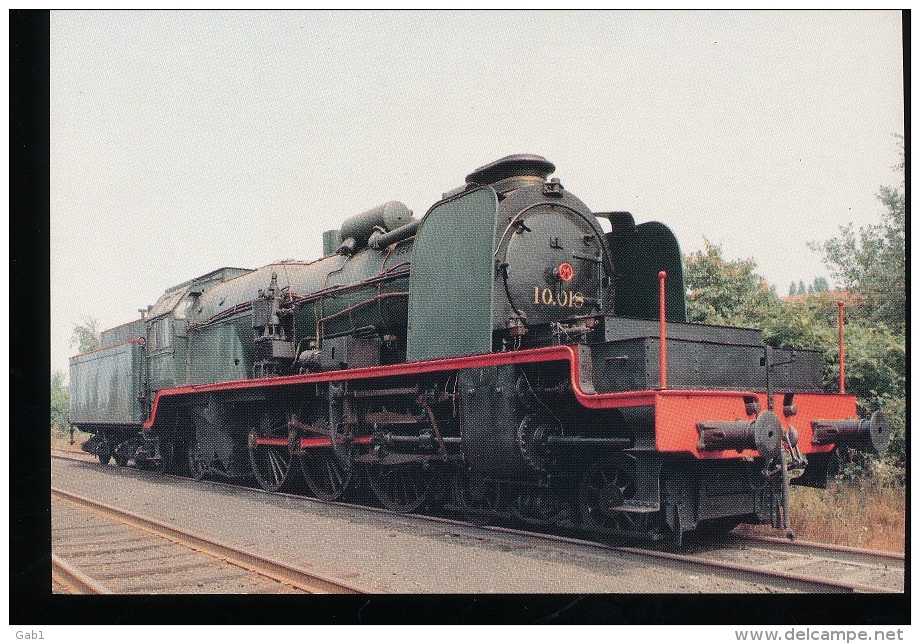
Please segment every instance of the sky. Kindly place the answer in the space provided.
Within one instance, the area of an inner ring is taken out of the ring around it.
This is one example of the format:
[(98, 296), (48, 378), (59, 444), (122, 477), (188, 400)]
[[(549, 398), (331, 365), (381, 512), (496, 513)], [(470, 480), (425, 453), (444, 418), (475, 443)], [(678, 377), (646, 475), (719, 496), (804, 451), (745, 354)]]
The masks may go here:
[(807, 243), (836, 237), (842, 224), (877, 224), (885, 209), (875, 196), (882, 185), (899, 185), (897, 135), (904, 132), (901, 14), (897, 11), (771, 12), (51, 12), (51, 369), (67, 371), (73, 325), (91, 316), (105, 329), (134, 319), (169, 287), (224, 266), (255, 268), (280, 259), (313, 260), (322, 254), (322, 233), (354, 214), (396, 198), (420, 216), (473, 169), (511, 153), (535, 153), (553, 161), (563, 185), (595, 211), (630, 210), (638, 222), (660, 220), (672, 228), (686, 253), (716, 242), (727, 259), (755, 258), (759, 272), (784, 296), (791, 282), (831, 276)]

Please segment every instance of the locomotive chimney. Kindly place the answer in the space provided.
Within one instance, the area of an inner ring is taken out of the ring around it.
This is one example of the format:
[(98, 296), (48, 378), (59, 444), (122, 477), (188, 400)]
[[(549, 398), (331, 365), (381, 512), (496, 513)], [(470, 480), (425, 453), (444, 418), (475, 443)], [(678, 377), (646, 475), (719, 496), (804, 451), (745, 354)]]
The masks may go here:
[(552, 172), (556, 169), (554, 164), (541, 156), (530, 154), (515, 154), (503, 158), (476, 169), (466, 177), (466, 182), (483, 185), (491, 185), (498, 193), (502, 193), (535, 183), (543, 183)]

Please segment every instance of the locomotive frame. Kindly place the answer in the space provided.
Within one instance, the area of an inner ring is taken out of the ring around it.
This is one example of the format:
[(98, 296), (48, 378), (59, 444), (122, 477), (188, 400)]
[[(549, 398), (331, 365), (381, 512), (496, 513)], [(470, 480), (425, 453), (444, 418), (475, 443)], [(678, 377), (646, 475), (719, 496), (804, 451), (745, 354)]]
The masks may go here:
[[(680, 248), (669, 228), (655, 221), (637, 225), (629, 212), (594, 213), (550, 175), (556, 166), (537, 155), (513, 155), (481, 167), (415, 222), (406, 206), (393, 201), (353, 217), (323, 236), (324, 257), (314, 262), (281, 262), (256, 270), (224, 268), (169, 289), (141, 319), (103, 332), (103, 349), (71, 358), (71, 422), (93, 435), (82, 447), (106, 463), (182, 471), (196, 477), (254, 478), (268, 491), (303, 485), (317, 498), (334, 500), (352, 492), (360, 471), (379, 504), (402, 513), (444, 504), (470, 515), (681, 542), (684, 533), (703, 525), (726, 530), (745, 520), (788, 529), (789, 483), (823, 486), (833, 445), (846, 443), (882, 451), (889, 437), (883, 415), (857, 420), (855, 397), (844, 392), (842, 337), (840, 393), (823, 393), (818, 352), (767, 347), (757, 330), (686, 323)], [(612, 231), (604, 233), (597, 217), (608, 218)]]

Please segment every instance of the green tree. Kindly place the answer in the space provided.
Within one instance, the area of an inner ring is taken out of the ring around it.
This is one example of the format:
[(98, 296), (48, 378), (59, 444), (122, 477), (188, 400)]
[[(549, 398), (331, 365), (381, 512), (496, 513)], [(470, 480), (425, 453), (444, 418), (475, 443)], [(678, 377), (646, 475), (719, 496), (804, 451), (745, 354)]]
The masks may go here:
[(794, 280), (793, 282), (791, 282), (788, 295), (792, 296), (796, 295), (797, 290), (797, 286)]
[(756, 263), (753, 259), (739, 260), (726, 260), (722, 255), (721, 247), (704, 239), (705, 249), (684, 256), (685, 267), (684, 271), (685, 283), (688, 290), (687, 303), (688, 321), (718, 324), (742, 325), (774, 306), (778, 301), (774, 290), (763, 277), (755, 273)]
[(64, 383), (64, 374), (61, 370), (56, 370), (52, 373), (50, 385), (50, 420), (52, 429), (62, 433), (68, 430), (70, 426), (68, 421), (70, 396), (69, 395), (69, 389)]
[(71, 347), (76, 347), (79, 353), (84, 353), (98, 349), (101, 345), (101, 332), (99, 322), (95, 318), (88, 316), (84, 316), (79, 323), (74, 325), (71, 340)]
[[(882, 186), (877, 196), (885, 207), (880, 223), (855, 229), (853, 223), (840, 228), (840, 236), (818, 244), (811, 244), (812, 248), (822, 253), (824, 262), (844, 287), (859, 297), (860, 317), (871, 321), (884, 323), (894, 330), (903, 331), (905, 327), (906, 299), (906, 207), (903, 179), (899, 187)], [(894, 169), (904, 172), (904, 156), (903, 137), (899, 137), (901, 161)]]
[(824, 277), (816, 277), (814, 281), (813, 287), (814, 293), (820, 293), (829, 291), (829, 285), (827, 279)]

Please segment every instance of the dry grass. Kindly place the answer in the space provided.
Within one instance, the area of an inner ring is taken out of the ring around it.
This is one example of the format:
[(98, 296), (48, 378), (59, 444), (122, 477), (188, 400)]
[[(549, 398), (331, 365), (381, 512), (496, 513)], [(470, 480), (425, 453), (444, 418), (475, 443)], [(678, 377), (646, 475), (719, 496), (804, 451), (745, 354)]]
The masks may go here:
[[(790, 502), (791, 523), (793, 530), (799, 539), (855, 547), (895, 552), (905, 552), (905, 528), (906, 488), (885, 476), (878, 475), (853, 482), (831, 480), (825, 490), (803, 487), (792, 487)], [(739, 530), (762, 534), (777, 534), (768, 526), (745, 526)]]
[(70, 443), (70, 436), (68, 431), (63, 432), (52, 429), (50, 436), (51, 448), (54, 449), (80, 451), (80, 445), (92, 435), (79, 431), (74, 431), (74, 442), (72, 446)]

